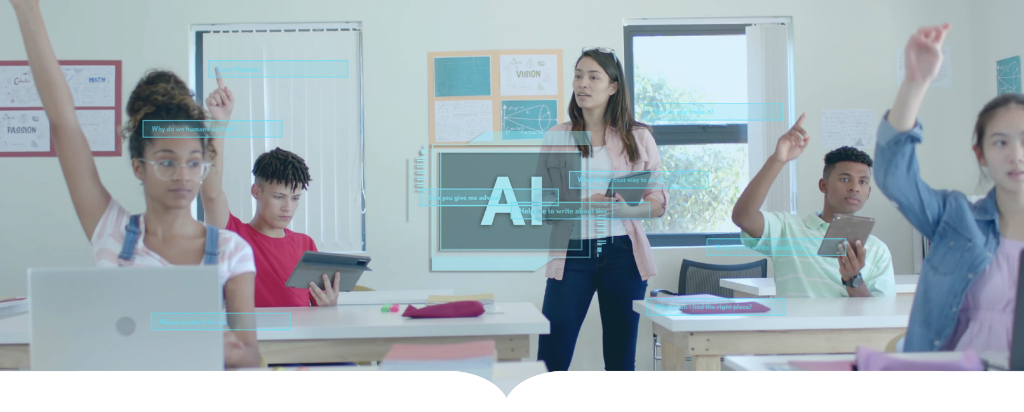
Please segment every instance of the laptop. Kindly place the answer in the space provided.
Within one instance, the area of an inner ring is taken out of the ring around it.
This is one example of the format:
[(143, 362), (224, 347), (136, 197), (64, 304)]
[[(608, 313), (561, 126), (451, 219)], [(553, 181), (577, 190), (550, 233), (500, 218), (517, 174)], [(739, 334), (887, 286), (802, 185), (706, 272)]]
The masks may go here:
[(197, 371), (224, 370), (223, 326), (202, 327), (159, 324), (167, 317), (170, 322), (223, 319), (222, 294), (216, 266), (181, 266), (161, 268), (29, 268), (28, 283), (30, 331), (30, 362), (32, 370), (67, 371)]

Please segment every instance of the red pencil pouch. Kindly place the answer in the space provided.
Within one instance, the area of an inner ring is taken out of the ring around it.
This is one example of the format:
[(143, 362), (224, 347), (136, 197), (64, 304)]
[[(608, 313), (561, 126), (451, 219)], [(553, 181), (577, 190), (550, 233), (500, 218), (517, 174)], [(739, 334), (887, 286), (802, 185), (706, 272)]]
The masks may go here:
[(757, 302), (724, 302), (720, 303), (697, 303), (684, 305), (680, 308), (681, 312), (688, 314), (732, 314), (755, 313), (762, 313), (770, 311), (770, 308)]
[(485, 312), (484, 305), (478, 301), (458, 301), (441, 304), (433, 305), (418, 309), (410, 304), (403, 313), (402, 317), (419, 318), (454, 318), (477, 317), (481, 315)]

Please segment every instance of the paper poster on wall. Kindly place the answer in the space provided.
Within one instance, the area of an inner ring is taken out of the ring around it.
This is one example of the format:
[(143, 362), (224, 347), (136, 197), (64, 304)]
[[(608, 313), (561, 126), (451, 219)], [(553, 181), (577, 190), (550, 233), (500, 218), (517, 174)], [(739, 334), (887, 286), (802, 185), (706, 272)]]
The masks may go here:
[(468, 142), (487, 132), (494, 131), (492, 103), (490, 100), (462, 100), (460, 101), (435, 101), (435, 141), (440, 142)]
[(558, 124), (557, 100), (503, 100), (501, 104), (502, 134), (502, 140), (542, 139), (546, 131)]
[(553, 96), (558, 94), (558, 88), (557, 55), (500, 55), (500, 88), (502, 96)]
[[(65, 78), (71, 90), (74, 101), (76, 107), (110, 107), (115, 106), (115, 66), (62, 66)], [(31, 71), (28, 66), (0, 66), (0, 107), (12, 107), (21, 108), (42, 106)]]
[(64, 74), (72, 93), (76, 107), (110, 107), (115, 105), (115, 66), (62, 66)]
[(1022, 89), (1021, 84), (1021, 61), (1020, 56), (1014, 56), (1009, 58), (997, 61), (997, 94), (1012, 93), (1021, 93)]
[[(947, 88), (952, 86), (952, 70), (951, 63), (952, 61), (951, 50), (949, 46), (944, 46), (942, 51), (943, 55), (940, 70), (937, 76), (931, 83), (931, 87)], [(901, 85), (905, 76), (905, 63), (904, 56), (905, 50), (902, 48), (898, 48), (896, 53), (897, 55), (897, 86)]]
[(876, 137), (879, 120), (876, 111), (871, 109), (863, 110), (821, 110), (821, 117), (822, 145), (824, 150), (829, 151), (844, 146), (856, 147), (861, 150), (870, 151), (875, 147)]
[[(105, 156), (118, 157), (122, 155), (118, 128), (121, 118), (121, 60), (60, 60), (59, 64), (71, 94), (78, 119), (89, 144), (93, 156)], [(0, 134), (0, 157), (57, 157), (50, 134), (49, 125), (36, 86), (36, 82), (27, 61), (0, 61), (0, 112), (7, 116), (16, 116), (17, 120), (6, 119)], [(40, 121), (40, 126), (24, 126), (21, 114), (27, 114), (28, 122)], [(24, 135), (26, 131), (38, 134), (33, 136)], [(19, 124), (9, 126), (12, 121)]]
[(111, 151), (115, 149), (116, 142), (118, 138), (117, 129), (115, 118), (116, 113), (112, 110), (76, 110), (76, 115), (89, 144), (91, 151)]
[(439, 57), (434, 59), (434, 97), (491, 96), (491, 72), (489, 56), (470, 56), (468, 57)]
[(50, 151), (50, 137), (49, 122), (44, 110), (22, 110), (12, 111), (0, 111), (0, 152), (40, 152), (45, 153)]
[[(558, 124), (560, 108), (564, 107), (562, 65), (562, 51), (555, 49), (532, 49), (528, 50), (510, 50), (430, 52), (427, 57), (428, 83), (427, 89), (429, 142), (446, 144), (459, 143), (496, 146), (508, 144), (517, 146), (532, 143), (521, 141), (543, 139), (543, 132)], [(491, 119), (483, 119), (489, 114)]]

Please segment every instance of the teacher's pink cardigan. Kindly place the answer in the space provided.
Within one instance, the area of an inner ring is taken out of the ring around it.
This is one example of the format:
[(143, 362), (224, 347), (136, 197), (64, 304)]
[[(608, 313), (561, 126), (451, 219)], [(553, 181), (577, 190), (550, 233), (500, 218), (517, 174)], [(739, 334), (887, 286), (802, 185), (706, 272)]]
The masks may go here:
[[(647, 128), (640, 127), (633, 129), (633, 135), (639, 150), (639, 160), (634, 163), (630, 163), (619, 133), (610, 126), (605, 134), (605, 140), (608, 151), (612, 158), (613, 168), (617, 172), (644, 171), (642, 170), (659, 171), (661, 167), (661, 160), (658, 148), (653, 136)], [(640, 220), (631, 219), (623, 221), (634, 250), (634, 255), (642, 281), (658, 274), (650, 244)], [(553, 248), (549, 255), (553, 260), (546, 265), (546, 277), (561, 281), (564, 271), (566, 251), (562, 248)], [(667, 208), (668, 202), (668, 194), (664, 188), (647, 189), (644, 195), (644, 201), (651, 202), (657, 201)], [(573, 144), (553, 145), (546, 136), (546, 145), (542, 150), (547, 151), (573, 151), (578, 150)], [(555, 135), (566, 136), (571, 129), (571, 122), (565, 122), (552, 128), (548, 132), (563, 132)], [(552, 162), (542, 166), (549, 168), (565, 167), (563, 157), (552, 157)], [(556, 224), (563, 233), (572, 229), (572, 221), (565, 221)], [(579, 201), (579, 199), (562, 198), (561, 201)], [(572, 193), (568, 190), (560, 190), (560, 193)], [(563, 182), (564, 189), (568, 188), (567, 182)]]

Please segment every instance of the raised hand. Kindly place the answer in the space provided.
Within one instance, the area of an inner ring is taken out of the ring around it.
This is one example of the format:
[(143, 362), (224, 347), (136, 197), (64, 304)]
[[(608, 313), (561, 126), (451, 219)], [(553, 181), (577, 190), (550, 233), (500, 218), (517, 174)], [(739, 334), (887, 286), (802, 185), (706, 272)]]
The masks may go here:
[(921, 28), (911, 36), (904, 51), (905, 67), (905, 81), (914, 82), (930, 82), (938, 75), (943, 57), (942, 52), (942, 46), (946, 33), (952, 27), (948, 22), (940, 26), (929, 26)]
[(809, 134), (802, 127), (802, 123), (806, 116), (806, 111), (798, 119), (791, 129), (786, 133), (780, 137), (773, 157), (776, 160), (785, 163), (795, 159), (803, 152), (809, 142), (810, 138)]
[(219, 70), (215, 69), (217, 77), (218, 88), (209, 94), (205, 102), (211, 117), (215, 120), (229, 120), (233, 110), (234, 102), (233, 93), (224, 85), (224, 81), (219, 74)]
[(17, 7), (28, 5), (38, 4), (39, 0), (10, 0), (12, 6)]

